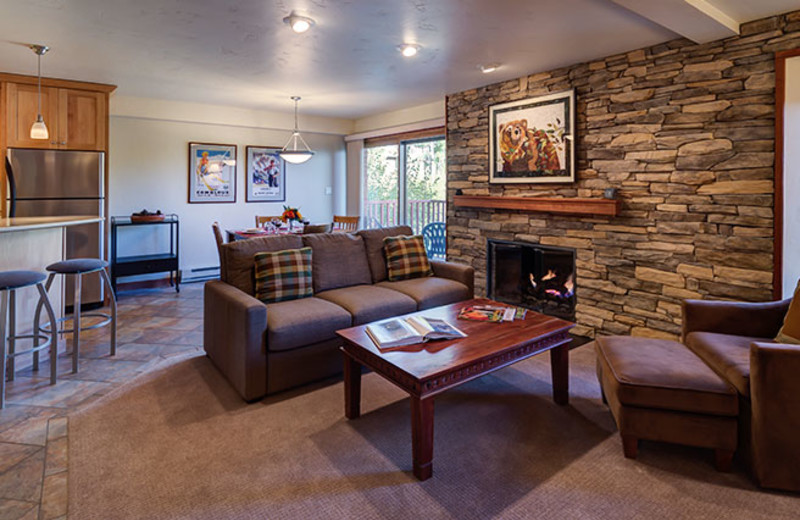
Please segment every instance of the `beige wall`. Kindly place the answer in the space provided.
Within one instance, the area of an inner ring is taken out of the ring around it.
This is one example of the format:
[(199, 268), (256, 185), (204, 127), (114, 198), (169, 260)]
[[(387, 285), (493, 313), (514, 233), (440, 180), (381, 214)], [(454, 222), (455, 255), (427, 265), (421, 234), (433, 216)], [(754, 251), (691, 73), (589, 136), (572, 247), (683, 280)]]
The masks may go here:
[(445, 116), (445, 101), (441, 100), (435, 102), (416, 106), (394, 111), (377, 114), (359, 119), (354, 122), (353, 133), (370, 132), (430, 120), (443, 119)]
[[(143, 208), (178, 214), (181, 220), (181, 268), (188, 272), (191, 268), (218, 266), (217, 252), (210, 225), (217, 219), (225, 229), (252, 227), (255, 214), (280, 214), (283, 203), (245, 203), (244, 171), (247, 145), (282, 146), (289, 136), (288, 130), (253, 127), (251, 123), (270, 124), (275, 121), (265, 121), (241, 111), (238, 119), (228, 119), (226, 125), (208, 122), (218, 107), (211, 107), (200, 122), (184, 119), (201, 119), (185, 111), (186, 104), (177, 103), (154, 102), (146, 104), (138, 103), (142, 117), (134, 117), (131, 109), (112, 104), (112, 115), (110, 119), (109, 215), (128, 215)], [(346, 186), (345, 171), (345, 143), (341, 135), (303, 131), (303, 120), (301, 116), (301, 131), (316, 154), (312, 159), (303, 165), (287, 165), (287, 204), (299, 207), (304, 216), (313, 222), (329, 222), (334, 213), (344, 212)], [(187, 204), (188, 146), (189, 141), (238, 144), (237, 187), (237, 200), (235, 204)], [(168, 237), (136, 229), (120, 238), (119, 255), (150, 253), (163, 246)], [(321, 120), (315, 125), (329, 132), (340, 131), (351, 123), (338, 120)], [(277, 126), (287, 126), (285, 121), (277, 121)]]
[(800, 205), (794, 203), (800, 196), (800, 151), (795, 143), (800, 143), (800, 57), (795, 57), (786, 60), (786, 73), (784, 121), (784, 188), (783, 271), (783, 293), (785, 298), (792, 295), (800, 277), (800, 264), (797, 260), (800, 256), (800, 230), (797, 225), (800, 220)]

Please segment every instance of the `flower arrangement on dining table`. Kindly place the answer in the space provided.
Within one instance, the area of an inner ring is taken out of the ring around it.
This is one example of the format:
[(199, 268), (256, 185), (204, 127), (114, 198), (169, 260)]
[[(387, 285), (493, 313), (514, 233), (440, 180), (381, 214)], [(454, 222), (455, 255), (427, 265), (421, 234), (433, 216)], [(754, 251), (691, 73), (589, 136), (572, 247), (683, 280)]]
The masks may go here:
[(303, 218), (298, 209), (299, 208), (292, 208), (288, 206), (284, 206), (284, 210), (281, 216), (282, 222), (302, 222)]
[(293, 228), (293, 222), (306, 223), (303, 217), (297, 208), (293, 208), (288, 206), (284, 206), (284, 210), (281, 216), (281, 218), (284, 223), (288, 222), (290, 229)]

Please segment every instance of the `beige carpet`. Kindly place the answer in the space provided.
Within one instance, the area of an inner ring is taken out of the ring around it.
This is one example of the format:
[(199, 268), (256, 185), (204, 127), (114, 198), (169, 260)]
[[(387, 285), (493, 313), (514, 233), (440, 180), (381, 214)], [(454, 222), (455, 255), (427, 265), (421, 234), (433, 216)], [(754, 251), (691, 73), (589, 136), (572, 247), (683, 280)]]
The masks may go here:
[(188, 519), (377, 518), (508, 518), (513, 519), (630, 518), (667, 519), (690, 518), (797, 518), (800, 502), (798, 496), (756, 490), (742, 471), (722, 475), (713, 469), (710, 451), (643, 442), (637, 462), (624, 459), (611, 417), (599, 399), (592, 349), (582, 347), (571, 353), (571, 406), (561, 408), (550, 401), (549, 358), (541, 355), (473, 382), (436, 398), (434, 478), (421, 484), (410, 475), (411, 459), (409, 405), (402, 392), (373, 373), (363, 376), (363, 417), (354, 421), (344, 420), (342, 382), (304, 389), (251, 405), (244, 404), (204, 356), (183, 359), (132, 383), (69, 419), (70, 519), (184, 518)]

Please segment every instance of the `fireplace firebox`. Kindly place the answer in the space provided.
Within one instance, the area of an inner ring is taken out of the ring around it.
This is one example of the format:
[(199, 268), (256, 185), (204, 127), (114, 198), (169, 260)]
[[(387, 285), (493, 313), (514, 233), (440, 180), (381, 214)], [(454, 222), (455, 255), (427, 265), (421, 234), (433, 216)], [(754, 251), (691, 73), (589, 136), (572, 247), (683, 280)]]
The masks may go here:
[(515, 242), (490, 239), (487, 245), (487, 294), (489, 298), (502, 302), (524, 307), (534, 311), (572, 321), (575, 317), (576, 295), (576, 278), (575, 249), (549, 246), (525, 242)]

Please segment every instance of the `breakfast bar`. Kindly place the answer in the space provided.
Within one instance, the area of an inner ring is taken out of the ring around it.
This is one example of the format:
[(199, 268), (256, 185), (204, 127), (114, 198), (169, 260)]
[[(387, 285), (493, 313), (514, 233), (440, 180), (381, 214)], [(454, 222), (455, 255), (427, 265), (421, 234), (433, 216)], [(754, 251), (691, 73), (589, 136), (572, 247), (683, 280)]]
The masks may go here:
[[(67, 227), (102, 222), (102, 218), (95, 216), (61, 216), (59, 217), (32, 217), (0, 218), (0, 271), (21, 270), (30, 270), (44, 273), (47, 265), (66, 259), (66, 247), (65, 232)], [(23, 290), (18, 293), (16, 318), (17, 332), (27, 332), (31, 330), (38, 297), (35, 290)], [(57, 277), (48, 293), (57, 317), (61, 317), (64, 307), (63, 286), (61, 277)]]

